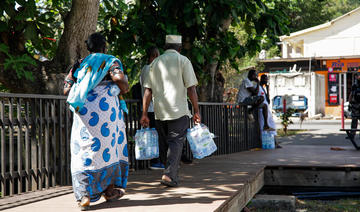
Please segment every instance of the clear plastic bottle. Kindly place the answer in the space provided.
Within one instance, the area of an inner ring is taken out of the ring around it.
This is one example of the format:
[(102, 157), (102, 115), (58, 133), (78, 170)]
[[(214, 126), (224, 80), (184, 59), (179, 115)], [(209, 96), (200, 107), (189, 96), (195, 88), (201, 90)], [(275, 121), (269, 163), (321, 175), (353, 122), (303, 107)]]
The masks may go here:
[(120, 89), (115, 83), (112, 83), (110, 86), (109, 91), (110, 89), (110, 94), (113, 96), (118, 96), (119, 95), (121, 90)]

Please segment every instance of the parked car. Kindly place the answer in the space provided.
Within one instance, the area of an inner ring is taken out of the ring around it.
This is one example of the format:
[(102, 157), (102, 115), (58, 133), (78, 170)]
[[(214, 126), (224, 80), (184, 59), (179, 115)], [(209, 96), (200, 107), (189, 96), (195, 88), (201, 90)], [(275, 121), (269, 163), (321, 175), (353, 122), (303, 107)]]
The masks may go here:
[[(302, 95), (292, 95), (286, 97), (286, 108), (288, 109), (290, 108), (295, 109), (295, 113), (292, 115), (299, 117), (300, 115), (305, 113), (308, 108), (308, 101), (306, 97)], [(273, 99), (273, 105), (272, 109), (275, 110), (276, 114), (276, 116), (279, 116), (283, 111), (283, 96), (275, 96)]]

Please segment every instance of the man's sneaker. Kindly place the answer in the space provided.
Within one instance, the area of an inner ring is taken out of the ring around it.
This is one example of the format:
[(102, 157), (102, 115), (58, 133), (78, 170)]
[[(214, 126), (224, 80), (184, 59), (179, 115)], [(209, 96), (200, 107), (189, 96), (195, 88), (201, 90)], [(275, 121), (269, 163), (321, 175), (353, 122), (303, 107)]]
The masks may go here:
[(150, 167), (148, 167), (152, 170), (164, 170), (165, 168), (165, 166), (161, 163), (156, 163), (154, 164), (150, 164)]
[(248, 119), (250, 122), (254, 122), (255, 120), (254, 116), (252, 116), (254, 115), (250, 113), (249, 115), (248, 113)]

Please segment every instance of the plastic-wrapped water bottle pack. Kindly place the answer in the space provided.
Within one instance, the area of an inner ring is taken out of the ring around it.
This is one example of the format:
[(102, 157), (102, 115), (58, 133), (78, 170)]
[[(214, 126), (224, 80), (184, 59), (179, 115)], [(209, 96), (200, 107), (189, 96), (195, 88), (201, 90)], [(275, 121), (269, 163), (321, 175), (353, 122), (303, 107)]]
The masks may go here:
[(146, 129), (141, 129), (136, 131), (135, 138), (135, 156), (136, 160), (147, 160), (159, 157), (159, 152), (158, 135), (157, 131), (153, 128), (144, 128)]
[(274, 135), (267, 131), (263, 131), (262, 134), (262, 149), (273, 149), (275, 148), (275, 144)]
[(189, 142), (194, 158), (201, 159), (205, 157), (210, 155), (217, 150), (217, 146), (213, 140), (214, 135), (209, 131), (208, 127), (203, 124), (198, 124), (194, 126), (194, 127), (187, 130), (187, 138)]

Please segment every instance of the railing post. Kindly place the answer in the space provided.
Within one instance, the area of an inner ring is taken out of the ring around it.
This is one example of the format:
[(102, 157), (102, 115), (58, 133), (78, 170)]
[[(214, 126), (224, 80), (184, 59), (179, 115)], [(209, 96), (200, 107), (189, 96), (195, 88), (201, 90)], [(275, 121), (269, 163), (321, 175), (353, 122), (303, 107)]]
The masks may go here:
[(65, 107), (65, 145), (64, 143), (65, 149), (65, 158), (66, 174), (66, 184), (69, 185), (71, 181), (70, 162), (70, 151), (71, 151), (70, 147), (71, 143), (70, 139), (71, 135), (70, 136), (71, 127), (72, 125), (70, 120), (72, 120), (73, 116), (72, 116), (68, 107)]
[(14, 132), (13, 123), (14, 125), (13, 118), (13, 98), (10, 97), (9, 100), (9, 140), (9, 144), (10, 148), (9, 148), (10, 158), (9, 162), (10, 168), (10, 195), (13, 195), (15, 192), (15, 184), (14, 167), (15, 163), (14, 154), (15, 154), (14, 147)]
[(22, 192), (23, 182), (22, 178), (23, 178), (22, 174), (23, 166), (23, 139), (22, 124), (21, 109), (22, 103), (21, 98), (18, 98), (17, 101), (17, 130), (17, 156), (17, 163), (18, 167), (17, 171), (19, 175), (18, 188), (18, 193), (20, 193)]
[(30, 143), (31, 141), (29, 137), (30, 136), (29, 131), (31, 120), (29, 114), (30, 114), (29, 101), (31, 100), (27, 100), (25, 106), (25, 120), (26, 124), (25, 131), (25, 169), (27, 174), (26, 179), (26, 191), (31, 191), (31, 183), (32, 179), (31, 170), (31, 150)]
[(0, 109), (1, 127), (1, 168), (1, 177), (2, 175), (1, 190), (2, 196), (3, 196), (7, 195), (6, 188), (6, 182), (7, 180), (5, 179), (7, 160), (8, 162), (8, 155), (6, 149), (5, 130), (5, 126), (4, 121), (5, 123), (4, 117), (5, 119), (4, 114), (5, 110), (4, 109), (4, 104), (3, 99), (1, 99), (0, 104)]
[(38, 167), (38, 152), (36, 136), (37, 130), (37, 120), (36, 111), (37, 113), (36, 104), (36, 99), (31, 99), (31, 140), (30, 138), (31, 144), (31, 173), (29, 173), (31, 179), (30, 181), (32, 188), (32, 190), (37, 190), (38, 186), (38, 177), (37, 173)]
[[(49, 100), (46, 100), (44, 103), (44, 113), (45, 111), (44, 117), (45, 121), (44, 126), (45, 133), (44, 131), (45, 136), (44, 138), (45, 148), (44, 153), (45, 159), (45, 163), (44, 168), (45, 166), (45, 172), (41, 175), (45, 178), (43, 179), (45, 182), (45, 188), (47, 188), (47, 190), (50, 186), (50, 146), (50, 138), (49, 134), (50, 129), (49, 118), (50, 120), (49, 111)], [(43, 167), (41, 167), (41, 170), (43, 170)]]
[(52, 166), (51, 165), (52, 173), (51, 170), (48, 170), (48, 172), (51, 172), (51, 179), (49, 173), (49, 177), (51, 180), (51, 185), (49, 186), (54, 186), (58, 183), (56, 183), (58, 172), (59, 165), (57, 162), (57, 151), (58, 153), (56, 142), (58, 139), (58, 137), (56, 127), (56, 116), (55, 112), (56, 108), (56, 101), (52, 99), (50, 103), (51, 107), (51, 114), (52, 128), (51, 144), (52, 160), (51, 162)]
[[(225, 116), (224, 114), (225, 119), (224, 124), (225, 122), (225, 138), (226, 154), (229, 154), (230, 150), (229, 135), (230, 137), (229, 132), (229, 125), (230, 125), (228, 117), (228, 111), (229, 109), (231, 110), (228, 106), (224, 106), (225, 112)], [(233, 127), (232, 124), (231, 127)]]
[(65, 160), (65, 156), (67, 153), (62, 150), (65, 149), (65, 142), (62, 141), (66, 140), (66, 136), (67, 137), (66, 133), (63, 134), (64, 130), (63, 123), (62, 119), (63, 119), (64, 112), (63, 105), (61, 100), (58, 100), (58, 118), (57, 116), (58, 124), (58, 136), (59, 134), (58, 143), (60, 149), (59, 152), (58, 160), (59, 158), (59, 172), (60, 178), (59, 182), (61, 186), (65, 185), (64, 180), (64, 175), (65, 169), (64, 171), (65, 166), (64, 164)]
[(249, 137), (249, 126), (248, 128), (249, 124), (248, 117), (247, 105), (243, 105), (242, 107), (244, 110), (243, 109), (244, 116), (241, 116), (244, 118), (245, 128), (245, 139), (246, 149), (250, 148), (249, 147), (249, 142), (250, 144)]

